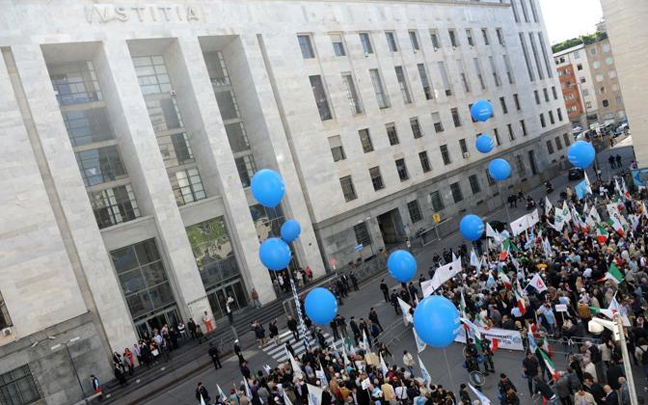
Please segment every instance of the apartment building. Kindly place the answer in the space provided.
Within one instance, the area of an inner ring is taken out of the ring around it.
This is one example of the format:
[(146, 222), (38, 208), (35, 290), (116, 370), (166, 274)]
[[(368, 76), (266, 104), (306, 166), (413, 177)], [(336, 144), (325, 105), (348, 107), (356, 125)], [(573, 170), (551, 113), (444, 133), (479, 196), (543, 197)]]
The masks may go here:
[[(65, 404), (81, 399), (75, 375), (110, 378), (110, 352), (132, 346), (141, 335), (180, 320), (224, 317), (225, 300), (231, 295), (236, 309), (248, 306), (250, 289), (258, 290), (262, 303), (276, 299), (272, 277), (258, 259), (259, 242), (276, 234), (285, 217), (299, 220), (303, 234), (293, 245), (293, 266), (311, 267), (316, 278), (349, 262), (365, 259), (433, 227), (442, 236), (454, 230), (464, 212), (486, 213), (515, 189), (541, 183), (543, 173), (564, 160), (570, 128), (537, 0), (489, 1), (353, 2), (284, 1), (175, 3), (171, 0), (144, 5), (78, 0), (17, 2), (0, 0), (4, 30), (0, 40), (0, 132), (4, 140), (0, 153), (7, 175), (2, 177), (0, 256), (0, 393), (19, 403)], [(279, 171), (288, 189), (280, 207), (270, 210), (255, 204), (248, 187), (255, 170), (266, 167)], [(505, 184), (496, 184), (485, 171), (493, 156), (510, 160), (514, 176)], [(471, 121), (469, 107), (478, 98), (492, 100), (495, 117), (484, 124)], [(495, 137), (495, 150), (487, 157), (474, 150), (474, 139), (484, 132)]]

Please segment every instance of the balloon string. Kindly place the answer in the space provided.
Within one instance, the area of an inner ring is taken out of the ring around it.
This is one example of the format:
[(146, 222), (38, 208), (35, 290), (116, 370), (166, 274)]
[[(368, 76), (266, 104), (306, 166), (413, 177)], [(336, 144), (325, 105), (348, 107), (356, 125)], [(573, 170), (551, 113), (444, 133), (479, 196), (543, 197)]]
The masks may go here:
[(455, 383), (451, 372), (445, 348), (443, 348), (443, 352), (444, 358), (446, 365), (448, 374), (450, 378), (451, 386), (452, 386), (451, 390), (453, 390), (457, 387), (455, 387)]

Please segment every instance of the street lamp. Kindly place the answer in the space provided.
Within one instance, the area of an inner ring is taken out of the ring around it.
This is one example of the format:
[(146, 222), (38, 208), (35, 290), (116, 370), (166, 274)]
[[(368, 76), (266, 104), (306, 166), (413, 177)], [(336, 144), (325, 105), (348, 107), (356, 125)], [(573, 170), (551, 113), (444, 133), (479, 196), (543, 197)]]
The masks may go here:
[(613, 321), (610, 321), (599, 318), (593, 318), (588, 324), (588, 330), (592, 333), (601, 333), (605, 327), (613, 332), (613, 339), (620, 343), (625, 372), (630, 396), (631, 405), (638, 405), (638, 401), (634, 383), (630, 360), (625, 338), (622, 321), (620, 314), (616, 313)]
[(62, 346), (65, 346), (66, 351), (75, 376), (78, 382), (83, 397), (83, 401), (87, 403), (87, 398), (81, 381), (79, 377), (78, 372), (75, 365), (69, 349), (69, 344), (75, 343), (81, 339), (81, 338), (77, 336), (65, 342), (57, 344), (51, 347), (52, 352), (58, 349)]

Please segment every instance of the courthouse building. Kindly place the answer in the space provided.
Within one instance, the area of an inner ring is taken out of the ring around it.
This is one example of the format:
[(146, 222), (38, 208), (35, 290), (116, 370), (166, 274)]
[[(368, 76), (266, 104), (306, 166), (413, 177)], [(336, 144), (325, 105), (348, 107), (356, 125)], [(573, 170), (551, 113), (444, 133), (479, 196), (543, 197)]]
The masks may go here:
[[(303, 235), (293, 244), (294, 266), (310, 267), (316, 277), (422, 234), (424, 243), (455, 230), (457, 222), (467, 211), (483, 214), (497, 206), (509, 193), (538, 184), (563, 160), (570, 141), (570, 128), (537, 0), (475, 1), (431, 0), (412, 1), (214, 0), (138, 2), (74, 0), (0, 1), (0, 350), (0, 402), (65, 404), (80, 398), (75, 372), (85, 383), (92, 372), (105, 381), (111, 376), (110, 353), (130, 347), (143, 335), (166, 323), (224, 317), (226, 297), (234, 298), (234, 310), (248, 305), (250, 289), (256, 288), (263, 303), (276, 299), (270, 274), (258, 260), (259, 242), (276, 233), (285, 217), (301, 222)], [(250, 178), (258, 168), (272, 168), (281, 174), (288, 189), (280, 207), (267, 210), (255, 203), (249, 191)], [(493, 157), (506, 157), (514, 170), (511, 180), (497, 185), (485, 171)], [(472, 122), (468, 108), (479, 97), (492, 101), (495, 117), (484, 124)], [(487, 156), (475, 151), (474, 141), (482, 132), (493, 136), (496, 148)], [(67, 350), (77, 369), (73, 373)]]

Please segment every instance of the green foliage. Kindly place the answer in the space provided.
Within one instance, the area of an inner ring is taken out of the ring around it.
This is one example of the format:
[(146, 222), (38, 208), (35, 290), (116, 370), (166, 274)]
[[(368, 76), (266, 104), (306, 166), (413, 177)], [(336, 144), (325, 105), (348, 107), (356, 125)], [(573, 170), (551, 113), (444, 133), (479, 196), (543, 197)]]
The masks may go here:
[(571, 48), (580, 44), (584, 44), (588, 45), (606, 39), (608, 37), (606, 32), (598, 31), (589, 35), (585, 35), (575, 38), (569, 39), (560, 43), (556, 44), (552, 46), (552, 52), (555, 53)]

